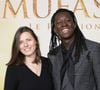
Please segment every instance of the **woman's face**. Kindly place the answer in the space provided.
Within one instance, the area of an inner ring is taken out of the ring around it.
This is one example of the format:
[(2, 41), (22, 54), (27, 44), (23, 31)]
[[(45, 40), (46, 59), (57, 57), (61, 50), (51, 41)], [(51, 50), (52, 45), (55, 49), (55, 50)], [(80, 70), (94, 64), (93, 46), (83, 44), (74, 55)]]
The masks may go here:
[(64, 39), (68, 39), (72, 37), (75, 29), (76, 27), (76, 25), (73, 20), (69, 13), (64, 12), (60, 12), (62, 13), (58, 13), (55, 17), (55, 23), (54, 21), (55, 26), (55, 30), (56, 34), (58, 34), (59, 37), (63, 40)]
[(23, 32), (20, 36), (19, 44), (19, 48), (20, 52), (26, 56), (30, 56), (34, 55), (35, 52), (36, 54), (36, 41), (33, 37), (29, 32)]

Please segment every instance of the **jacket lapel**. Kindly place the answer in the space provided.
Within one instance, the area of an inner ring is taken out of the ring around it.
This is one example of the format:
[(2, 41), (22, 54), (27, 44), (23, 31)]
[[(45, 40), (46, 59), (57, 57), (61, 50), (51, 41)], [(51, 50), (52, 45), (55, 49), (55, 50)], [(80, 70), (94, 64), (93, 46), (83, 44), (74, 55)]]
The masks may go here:
[[(63, 64), (63, 58), (61, 49), (60, 48), (57, 54), (56, 59), (55, 65), (56, 64), (55, 66), (57, 66), (59, 75), (58, 80), (59, 80), (58, 83), (59, 86), (57, 86), (61, 88), (61, 84), (60, 75), (60, 71)], [(65, 74), (64, 79), (62, 83), (62, 90), (66, 90), (66, 88), (71, 89), (69, 90), (73, 90), (73, 88), (69, 80), (68, 75), (66, 70)]]
[(59, 49), (57, 53), (55, 54), (57, 55), (54, 55), (48, 54), (48, 58), (49, 57), (52, 64), (53, 68), (52, 72), (53, 74), (54, 83), (56, 90), (60, 90), (61, 85), (60, 76), (60, 71), (63, 61), (62, 52), (61, 54), (61, 49)]
[(58, 90), (62, 87), (61, 86), (60, 73), (61, 67), (63, 63), (63, 59), (61, 50), (60, 48), (57, 54), (56, 55), (55, 62), (55, 66), (56, 70), (55, 68), (56, 73), (56, 77), (54, 78), (58, 79), (55, 81), (57, 81), (57, 85), (58, 89), (56, 90)]
[(79, 70), (81, 66), (82, 68), (83, 62), (84, 64), (87, 59), (87, 57), (89, 53), (89, 51), (85, 51), (85, 53), (84, 51), (80, 58), (78, 63), (76, 64), (75, 65), (75, 72), (76, 74)]
[(89, 63), (88, 60), (87, 55), (88, 57), (89, 51), (84, 51), (80, 58), (78, 63), (76, 64), (75, 65), (75, 85), (76, 87), (81, 84), (79, 83), (81, 79), (82, 75), (81, 75), (84, 71), (84, 69), (87, 65)]

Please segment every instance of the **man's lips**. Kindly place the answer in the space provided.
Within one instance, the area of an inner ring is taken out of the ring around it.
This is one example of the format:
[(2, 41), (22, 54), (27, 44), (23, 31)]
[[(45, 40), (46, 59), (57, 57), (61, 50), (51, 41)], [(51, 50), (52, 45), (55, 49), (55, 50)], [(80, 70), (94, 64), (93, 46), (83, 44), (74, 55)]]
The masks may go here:
[(70, 30), (68, 29), (63, 29), (62, 32), (64, 33), (66, 33)]

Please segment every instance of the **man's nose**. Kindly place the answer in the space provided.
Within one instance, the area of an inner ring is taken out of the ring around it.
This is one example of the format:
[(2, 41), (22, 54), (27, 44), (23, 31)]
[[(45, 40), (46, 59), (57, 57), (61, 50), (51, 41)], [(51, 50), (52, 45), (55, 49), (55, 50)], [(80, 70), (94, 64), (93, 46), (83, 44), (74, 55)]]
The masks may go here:
[(62, 26), (68, 26), (67, 22), (65, 21), (63, 21), (62, 24)]

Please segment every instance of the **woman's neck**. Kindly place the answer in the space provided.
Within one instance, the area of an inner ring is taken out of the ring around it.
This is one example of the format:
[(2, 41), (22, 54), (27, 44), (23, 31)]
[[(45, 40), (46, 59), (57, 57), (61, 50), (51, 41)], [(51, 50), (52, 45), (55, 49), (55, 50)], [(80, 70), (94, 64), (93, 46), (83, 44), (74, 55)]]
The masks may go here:
[(36, 54), (30, 56), (26, 56), (25, 59), (25, 63), (33, 63), (34, 62), (36, 58)]

